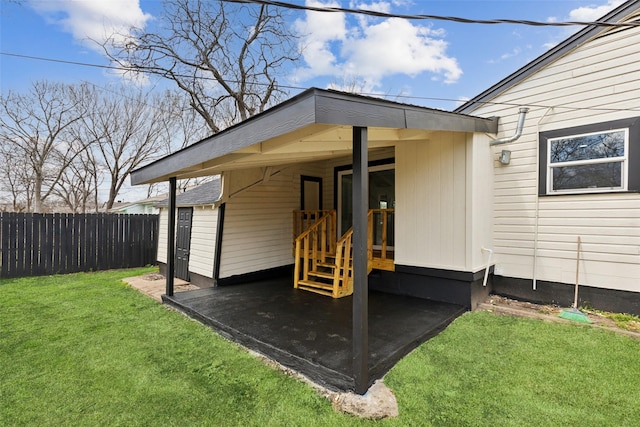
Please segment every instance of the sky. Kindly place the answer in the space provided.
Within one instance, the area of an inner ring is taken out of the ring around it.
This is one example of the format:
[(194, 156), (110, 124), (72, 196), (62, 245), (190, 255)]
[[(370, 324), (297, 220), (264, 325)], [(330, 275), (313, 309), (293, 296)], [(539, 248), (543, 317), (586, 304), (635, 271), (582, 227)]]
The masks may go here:
[[(323, 13), (286, 10), (288, 25), (300, 35), (299, 44), (304, 47), (301, 62), (289, 70), (286, 80), (280, 83), (293, 87), (289, 94), (294, 95), (309, 87), (353, 89), (363, 93), (382, 95), (401, 102), (453, 111), (462, 101), (477, 95), (583, 27), (536, 27), (511, 24), (487, 25), (428, 20), (406, 20), (395, 18), (377, 18), (337, 13)], [(71, 83), (89, 82), (100, 86), (128, 80), (117, 72), (100, 68), (15, 57), (10, 54), (100, 65), (110, 65), (98, 43), (114, 32), (126, 33), (131, 26), (151, 30), (158, 25), (162, 6), (161, 0), (0, 0), (0, 90), (4, 95), (9, 91), (26, 92), (33, 82), (41, 80)], [(520, 19), (547, 22), (596, 20), (624, 1), (617, 0), (293, 0), (289, 3), (333, 6), (374, 10), (397, 14), (423, 14), (480, 19)], [(151, 78), (134, 83), (151, 88), (162, 88), (171, 83)]]

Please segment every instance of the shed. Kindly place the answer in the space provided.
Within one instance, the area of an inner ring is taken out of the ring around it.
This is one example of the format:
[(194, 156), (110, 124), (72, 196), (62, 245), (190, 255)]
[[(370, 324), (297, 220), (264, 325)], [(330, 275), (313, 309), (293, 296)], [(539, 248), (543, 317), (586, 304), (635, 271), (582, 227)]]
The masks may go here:
[[(175, 277), (188, 281), (200, 287), (213, 286), (214, 266), (216, 259), (216, 241), (219, 211), (215, 204), (220, 199), (220, 177), (215, 177), (212, 180), (185, 191), (176, 195), (177, 218), (175, 254)], [(160, 209), (158, 263), (162, 274), (166, 274), (167, 252), (168, 208), (168, 198), (155, 205)]]

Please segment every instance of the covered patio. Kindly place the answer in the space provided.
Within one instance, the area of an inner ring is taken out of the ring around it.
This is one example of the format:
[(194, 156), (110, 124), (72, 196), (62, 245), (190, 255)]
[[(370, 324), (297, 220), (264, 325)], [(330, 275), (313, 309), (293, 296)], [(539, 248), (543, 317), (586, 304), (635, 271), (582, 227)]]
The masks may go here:
[[(163, 301), (207, 325), (229, 339), (266, 356), (302, 374), (313, 381), (331, 390), (355, 390), (352, 355), (352, 297), (334, 299), (292, 288), (290, 276), (283, 278), (237, 285), (201, 289), (176, 293), (172, 296), (163, 295)], [(368, 334), (369, 348), (367, 388), (381, 377), (403, 357), (419, 345), (440, 332), (452, 321), (466, 310), (464, 306), (371, 291), (369, 295), (368, 314)]]
[[(488, 216), (485, 199), (477, 188), (492, 168), (487, 133), (497, 133), (499, 119), (475, 117), (346, 93), (312, 88), (243, 122), (132, 172), (132, 185), (169, 181), (169, 204), (166, 237), (166, 301), (238, 341), (333, 388), (354, 390), (361, 395), (405, 353), (435, 334), (466, 309), (489, 288), (482, 288), (482, 272), (487, 270), (481, 249), (491, 237), (486, 226)], [(291, 236), (291, 212), (305, 208), (303, 193), (305, 177), (333, 183), (333, 187), (318, 185), (319, 209), (337, 209), (339, 218), (348, 216), (352, 227), (348, 268), (353, 294), (338, 301), (294, 288), (293, 278), (247, 284), (257, 279), (268, 280), (294, 266)], [(208, 289), (174, 295), (177, 179), (221, 175), (221, 196), (214, 204), (219, 211), (211, 246), (214, 257), (212, 283), (215, 287), (234, 280), (245, 285)], [(395, 224), (394, 255), (389, 269), (398, 273), (391, 278), (379, 276), (393, 295), (380, 294), (369, 287), (369, 274), (375, 266), (369, 264), (369, 251), (370, 167), (383, 160), (395, 164), (393, 192), (399, 192), (397, 208), (390, 193), (374, 201), (375, 207), (394, 211)], [(344, 165), (351, 171), (348, 210), (339, 205), (337, 175)], [(442, 302), (426, 301), (436, 294)]]

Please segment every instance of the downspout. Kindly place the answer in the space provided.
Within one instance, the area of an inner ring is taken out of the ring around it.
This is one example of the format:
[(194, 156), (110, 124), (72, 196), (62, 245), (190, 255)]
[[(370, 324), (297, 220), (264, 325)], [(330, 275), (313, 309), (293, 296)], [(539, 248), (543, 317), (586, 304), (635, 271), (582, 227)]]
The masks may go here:
[[(535, 292), (537, 289), (537, 258), (539, 235), (539, 207), (540, 203), (539, 188), (540, 150), (537, 146), (536, 153), (536, 196), (535, 207), (534, 230), (533, 264), (533, 269), (532, 288)], [(547, 115), (553, 108), (549, 106), (537, 122), (536, 127), (536, 134), (539, 139), (540, 127), (541, 123)]]
[(483, 283), (483, 287), (486, 287), (488, 279), (489, 272), (491, 264), (493, 252), (493, 251), (494, 250), (483, 247), (482, 246), (481, 251), (486, 252), (490, 253), (489, 254), (485, 271)]
[(513, 136), (506, 138), (495, 139), (490, 142), (491, 146), (503, 144), (513, 142), (520, 138), (522, 134), (525, 118), (530, 108), (524, 107), (519, 108), (519, 116), (515, 134)]

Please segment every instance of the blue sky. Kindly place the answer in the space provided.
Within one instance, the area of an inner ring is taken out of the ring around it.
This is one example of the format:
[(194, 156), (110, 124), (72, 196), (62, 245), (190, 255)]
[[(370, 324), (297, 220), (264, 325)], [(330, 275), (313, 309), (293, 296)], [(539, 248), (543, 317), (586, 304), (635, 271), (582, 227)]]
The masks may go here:
[[(464, 24), (440, 21), (412, 21), (372, 18), (350, 15), (289, 12), (291, 27), (308, 36), (302, 40), (307, 47), (299, 67), (290, 71), (288, 81), (282, 83), (298, 87), (353, 87), (367, 93), (410, 96), (399, 101), (445, 109), (455, 109), (456, 101), (472, 97), (541, 54), (580, 28), (538, 27), (505, 24), (501, 25)], [(103, 65), (110, 65), (97, 46), (87, 38), (100, 40), (114, 28), (125, 29), (132, 24), (150, 29), (156, 24), (161, 5), (161, 0), (2, 0), (0, 52)], [(544, 21), (595, 20), (619, 4), (622, 0), (445, 0), (361, 0), (305, 0), (311, 4), (373, 9), (400, 14), (430, 14), (482, 19), (502, 18)], [(103, 69), (32, 60), (0, 55), (0, 71), (1, 91), (25, 91), (33, 81), (45, 79), (72, 83), (87, 81), (100, 85), (121, 80), (121, 76)], [(162, 85), (162, 82), (150, 81), (150, 85)]]
[[(535, 58), (580, 28), (536, 27), (517, 25), (495, 25), (463, 24), (441, 21), (411, 21), (338, 14), (323, 14), (287, 11), (290, 26), (304, 36), (299, 41), (306, 46), (301, 64), (289, 71), (287, 80), (280, 83), (300, 88), (290, 90), (291, 96), (311, 86), (323, 88), (352, 88), (370, 94), (387, 95), (398, 101), (448, 110), (454, 109), (460, 102), (476, 95)], [(0, 0), (0, 52), (106, 66), (111, 65), (97, 44), (88, 39), (101, 41), (115, 29), (124, 32), (132, 25), (151, 30), (158, 24), (157, 17), (162, 7), (161, 0)], [(369, 9), (399, 14), (426, 14), (481, 19), (522, 19), (538, 21), (593, 21), (620, 4), (623, 0), (445, 0), (306, 0), (309, 4)], [(99, 86), (128, 81), (115, 72), (99, 68), (65, 64), (0, 55), (0, 89), (3, 94), (10, 90), (26, 93), (34, 81), (43, 80), (71, 83), (89, 82)], [(144, 197), (145, 188), (130, 188), (127, 184), (118, 199), (130, 201)], [(146, 81), (147, 89), (164, 87), (169, 83), (152, 78)], [(305, 0), (288, 0), (299, 4)]]

